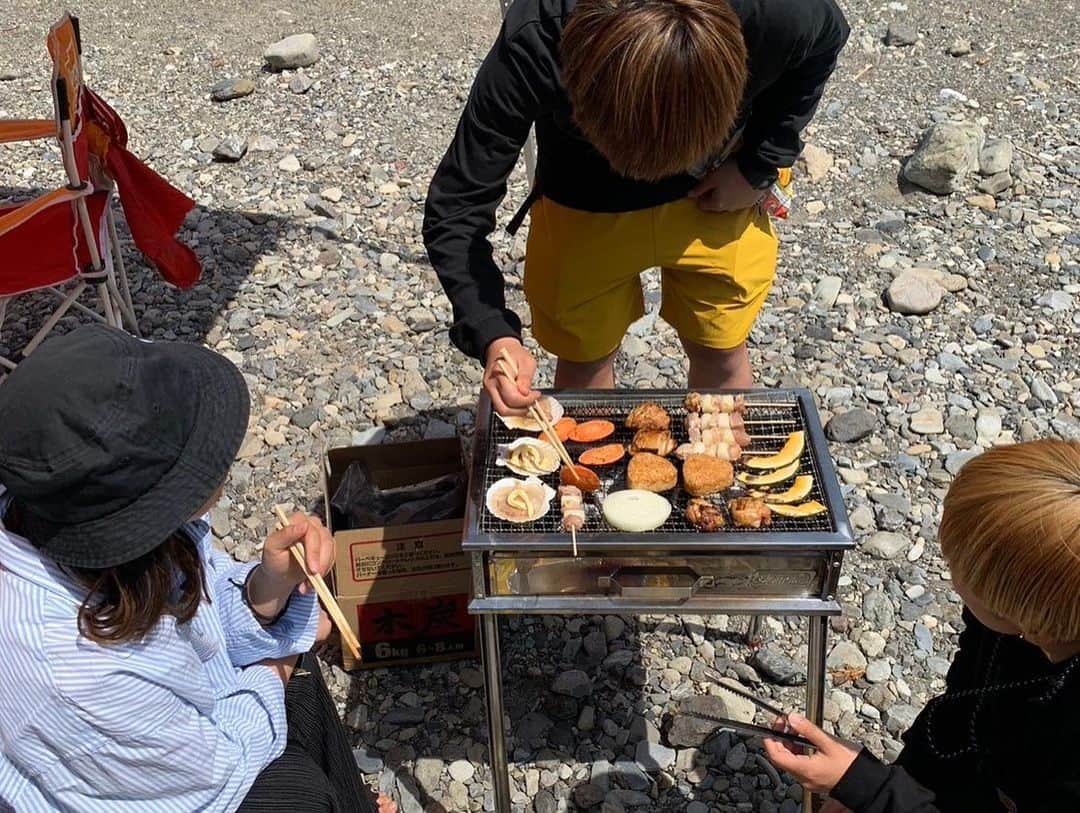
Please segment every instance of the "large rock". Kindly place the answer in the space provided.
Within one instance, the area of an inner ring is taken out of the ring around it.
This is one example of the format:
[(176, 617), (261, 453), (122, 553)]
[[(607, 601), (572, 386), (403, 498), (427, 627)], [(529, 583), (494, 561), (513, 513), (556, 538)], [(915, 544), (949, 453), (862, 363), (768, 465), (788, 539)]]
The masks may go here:
[(872, 535), (862, 546), (862, 550), (878, 558), (888, 560), (896, 558), (906, 551), (910, 544), (907, 538), (899, 534), (886, 531), (881, 531)]
[(806, 673), (804, 668), (785, 654), (769, 646), (761, 647), (752, 657), (751, 665), (771, 682), (785, 686), (802, 685), (806, 680)]
[(888, 24), (887, 30), (884, 40), (885, 44), (894, 47), (906, 47), (915, 45), (918, 41), (918, 32), (912, 25), (898, 21), (893, 21)]
[(834, 164), (834, 159), (832, 155), (822, 148), (812, 144), (805, 144), (799, 160), (800, 164), (811, 183), (817, 183), (826, 177)]
[(945, 430), (942, 413), (934, 407), (927, 406), (912, 415), (910, 419), (910, 427), (913, 432), (923, 435), (929, 435), (942, 434)]
[(557, 675), (551, 690), (557, 694), (578, 699), (582, 699), (592, 693), (592, 682), (587, 674), (580, 670), (570, 670)]
[(826, 667), (832, 670), (855, 669), (864, 669), (867, 664), (867, 659), (855, 644), (846, 640), (842, 640), (833, 647), (826, 660)]
[(876, 415), (865, 408), (856, 408), (843, 413), (835, 414), (826, 426), (826, 434), (832, 440), (839, 442), (855, 442), (867, 436), (873, 432), (877, 424)]
[(936, 194), (946, 195), (966, 188), (971, 174), (979, 168), (979, 158), (985, 142), (985, 133), (980, 125), (968, 122), (945, 122), (933, 125), (923, 136), (917, 148), (904, 167), (903, 172), (905, 178), (913, 184)]
[(901, 273), (893, 280), (885, 294), (886, 304), (892, 312), (908, 315), (923, 315), (931, 312), (939, 305), (945, 292), (944, 288), (926, 275), (909, 270)]
[(755, 709), (752, 703), (729, 693), (722, 696), (696, 696), (682, 703), (683, 714), (676, 714), (667, 734), (669, 745), (676, 747), (700, 747), (721, 727), (720, 723), (692, 716), (695, 711), (713, 717), (723, 717), (744, 722), (752, 722), (755, 715)]
[(292, 35), (281, 40), (268, 47), (264, 53), (264, 60), (268, 68), (273, 71), (289, 70), (312, 65), (319, 59), (319, 50), (315, 36), (310, 33)]

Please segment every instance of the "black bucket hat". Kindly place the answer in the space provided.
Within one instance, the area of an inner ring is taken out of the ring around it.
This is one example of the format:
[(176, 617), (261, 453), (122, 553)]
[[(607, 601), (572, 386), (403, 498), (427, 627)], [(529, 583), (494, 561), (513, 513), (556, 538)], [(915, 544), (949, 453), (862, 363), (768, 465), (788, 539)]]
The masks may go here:
[(63, 565), (102, 569), (132, 561), (160, 545), (200, 509), (224, 481), (246, 432), (250, 405), (246, 384), (236, 367), (220, 355), (194, 344), (143, 341), (113, 328), (97, 325), (80, 328), (43, 344), (0, 384), (0, 482), (17, 502), (22, 529), (45, 556)]

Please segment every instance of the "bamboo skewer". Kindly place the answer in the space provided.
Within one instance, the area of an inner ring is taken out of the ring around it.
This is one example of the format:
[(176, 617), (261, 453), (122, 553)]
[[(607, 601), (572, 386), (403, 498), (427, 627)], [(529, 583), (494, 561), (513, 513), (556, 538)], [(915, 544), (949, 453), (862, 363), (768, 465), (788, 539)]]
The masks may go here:
[[(303, 547), (298, 543), (290, 546), (290, 552), (303, 570), (306, 578), (315, 590), (324, 607), (340, 633), (342, 641), (357, 662), (362, 661), (359, 641), (353, 633), (343, 612), (320, 574), (309, 571), (306, 562)], [(280, 505), (275, 505), (274, 510), (279, 521), (278, 530), (283, 529), (289, 525), (289, 519)]]

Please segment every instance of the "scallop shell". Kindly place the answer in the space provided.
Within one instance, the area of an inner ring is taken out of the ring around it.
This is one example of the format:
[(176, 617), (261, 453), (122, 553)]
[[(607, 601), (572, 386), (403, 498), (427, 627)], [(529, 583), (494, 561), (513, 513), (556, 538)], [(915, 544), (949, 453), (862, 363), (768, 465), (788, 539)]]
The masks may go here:
[[(499, 418), (507, 428), (516, 431), (530, 432), (537, 433), (542, 431), (541, 427), (530, 415), (518, 416), (506, 416), (498, 415)], [(553, 425), (558, 422), (564, 415), (564, 408), (553, 396), (543, 396), (537, 403), (544, 403), (548, 404), (551, 416), (549, 421)]]
[[(556, 491), (535, 477), (529, 477), (524, 480), (513, 478), (504, 478), (497, 481), (488, 489), (486, 496), (486, 506), (488, 511), (495, 516), (506, 521), (521, 524), (535, 521), (543, 517), (550, 511), (551, 502), (556, 495)], [(526, 519), (518, 519), (509, 517), (502, 512), (495, 497), (504, 490), (511, 489), (517, 487), (527, 488), (529, 491), (542, 497), (539, 509), (534, 515)]]
[[(544, 475), (550, 474), (558, 470), (561, 462), (557, 451), (549, 443), (530, 437), (522, 437), (509, 444), (499, 445), (496, 465), (507, 467), (515, 473), (524, 477)], [(522, 446), (533, 446), (541, 450), (543, 454), (547, 456), (549, 465), (545, 466), (539, 471), (528, 470), (516, 465), (510, 461), (511, 452)]]

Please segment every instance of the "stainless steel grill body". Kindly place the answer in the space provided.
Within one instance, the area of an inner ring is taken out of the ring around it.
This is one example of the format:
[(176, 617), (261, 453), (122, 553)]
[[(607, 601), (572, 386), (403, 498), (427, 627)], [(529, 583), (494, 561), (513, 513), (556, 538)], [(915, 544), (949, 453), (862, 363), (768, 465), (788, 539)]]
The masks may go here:
[[(797, 473), (813, 475), (814, 487), (808, 498), (821, 502), (828, 510), (815, 517), (797, 520), (774, 515), (770, 528), (737, 529), (727, 511), (726, 500), (741, 493), (737, 487), (713, 500), (726, 513), (727, 527), (716, 533), (702, 533), (685, 521), (685, 510), (689, 497), (680, 486), (665, 495), (674, 505), (669, 521), (655, 531), (633, 535), (610, 528), (595, 502), (586, 497), (586, 525), (578, 534), (578, 556), (573, 556), (570, 536), (559, 529), (561, 514), (556, 498), (548, 515), (533, 523), (517, 525), (490, 515), (485, 506), (486, 491), (495, 481), (514, 474), (495, 464), (498, 446), (522, 435), (506, 429), (494, 414), (486, 394), (480, 400), (473, 451), (463, 547), (471, 554), (474, 596), (469, 611), (481, 615), (492, 757), (497, 813), (509, 813), (510, 803), (504, 736), (497, 614), (691, 614), (804, 615), (809, 618), (807, 716), (819, 724), (822, 720), (827, 616), (841, 612), (835, 596), (844, 551), (853, 547), (853, 537), (835, 471), (812, 396), (806, 389), (746, 391), (746, 430), (752, 440), (745, 455), (776, 453), (793, 431), (805, 430), (806, 444)], [(603, 418), (615, 423), (616, 434), (601, 442), (629, 444), (635, 433), (623, 425), (632, 408), (649, 400), (660, 404), (672, 415), (671, 433), (679, 443), (687, 441), (683, 390), (616, 390), (554, 393), (570, 416), (580, 420)], [(626, 459), (616, 466), (594, 469), (603, 481), (602, 495), (626, 488)], [(588, 445), (566, 443), (574, 460)], [(558, 472), (543, 479), (556, 488)]]

